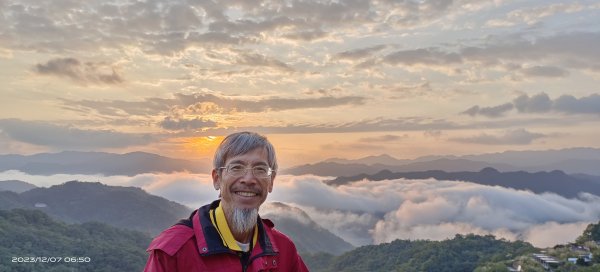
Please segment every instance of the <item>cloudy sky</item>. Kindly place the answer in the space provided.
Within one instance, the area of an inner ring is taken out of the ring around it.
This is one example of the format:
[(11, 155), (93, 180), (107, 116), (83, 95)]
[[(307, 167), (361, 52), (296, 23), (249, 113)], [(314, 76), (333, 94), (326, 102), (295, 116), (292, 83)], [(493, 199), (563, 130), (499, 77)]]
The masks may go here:
[(336, 157), (354, 158), (385, 153), (400, 158), (412, 158), (423, 155), (484, 153), (507, 150), (537, 150), (578, 146), (600, 147), (600, 63), (600, 4), (596, 1), (415, 0), (263, 1), (258, 0), (202, 1), (134, 1), (0, 0), (0, 153), (26, 154), (66, 150), (92, 150), (118, 152), (141, 150), (179, 158), (202, 158), (211, 154), (220, 137), (234, 131), (252, 130), (267, 134), (277, 146), (283, 166)]

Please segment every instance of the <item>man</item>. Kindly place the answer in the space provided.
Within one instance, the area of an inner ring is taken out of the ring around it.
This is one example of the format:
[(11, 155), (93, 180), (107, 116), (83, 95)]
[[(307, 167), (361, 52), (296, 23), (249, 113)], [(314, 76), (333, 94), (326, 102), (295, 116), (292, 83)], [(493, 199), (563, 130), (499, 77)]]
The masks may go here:
[(277, 168), (277, 162), (273, 146), (264, 136), (250, 132), (242, 132), (229, 135), (220, 144), (214, 156), (212, 175), (214, 188), (220, 191), (220, 199), (193, 212), (187, 220), (183, 220), (158, 235), (151, 243), (148, 249), (150, 255), (144, 271), (308, 271), (291, 240), (273, 227), (273, 223), (266, 219), (261, 219), (258, 212), (260, 206), (272, 190)]

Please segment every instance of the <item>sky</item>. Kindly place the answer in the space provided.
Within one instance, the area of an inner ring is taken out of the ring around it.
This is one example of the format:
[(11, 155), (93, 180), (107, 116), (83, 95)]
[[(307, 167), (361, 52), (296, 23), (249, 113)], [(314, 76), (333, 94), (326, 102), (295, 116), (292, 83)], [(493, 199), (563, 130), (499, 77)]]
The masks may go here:
[(281, 165), (288, 166), (336, 157), (355, 158), (386, 153), (398, 158), (414, 158), (425, 155), (474, 154), (512, 150), (541, 150), (574, 147), (600, 147), (600, 24), (600, 4), (596, 1), (411, 0), (401, 1), (278, 1), (242, 0), (220, 1), (162, 1), (0, 0), (0, 154), (27, 154), (76, 150), (117, 152), (146, 151), (176, 158), (199, 159), (210, 157), (221, 137), (235, 131), (250, 130), (265, 134), (276, 146)]

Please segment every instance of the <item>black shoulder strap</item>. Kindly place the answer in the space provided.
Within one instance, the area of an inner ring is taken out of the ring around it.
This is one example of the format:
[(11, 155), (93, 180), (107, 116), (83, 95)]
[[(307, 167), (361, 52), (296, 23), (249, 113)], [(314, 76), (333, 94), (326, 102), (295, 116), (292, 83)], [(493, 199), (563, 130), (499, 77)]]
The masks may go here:
[(195, 214), (197, 211), (198, 210), (194, 210), (189, 217), (190, 218), (181, 219), (174, 225), (182, 225), (186, 226), (190, 228), (193, 228), (193, 224), (192, 219)]

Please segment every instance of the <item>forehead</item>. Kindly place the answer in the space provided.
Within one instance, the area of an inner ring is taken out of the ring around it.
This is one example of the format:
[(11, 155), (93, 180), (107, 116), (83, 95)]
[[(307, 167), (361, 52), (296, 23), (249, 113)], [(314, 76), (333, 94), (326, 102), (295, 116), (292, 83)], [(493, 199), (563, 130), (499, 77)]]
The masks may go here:
[(226, 164), (233, 163), (252, 164), (256, 164), (261, 163), (268, 164), (268, 153), (266, 149), (267, 148), (259, 147), (243, 154), (242, 154), (235, 156), (229, 157), (225, 160)]

